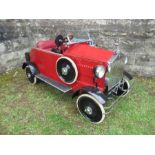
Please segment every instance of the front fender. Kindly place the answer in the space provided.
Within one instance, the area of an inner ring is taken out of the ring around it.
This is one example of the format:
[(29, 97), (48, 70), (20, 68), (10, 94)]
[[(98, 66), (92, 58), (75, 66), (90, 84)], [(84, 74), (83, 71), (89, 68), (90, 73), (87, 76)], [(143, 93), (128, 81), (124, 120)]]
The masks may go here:
[(99, 103), (103, 104), (102, 105), (106, 103), (107, 99), (107, 96), (105, 94), (95, 87), (84, 87), (80, 89), (75, 92), (72, 96), (72, 98), (73, 98), (82, 94), (88, 94), (92, 96), (99, 101)]

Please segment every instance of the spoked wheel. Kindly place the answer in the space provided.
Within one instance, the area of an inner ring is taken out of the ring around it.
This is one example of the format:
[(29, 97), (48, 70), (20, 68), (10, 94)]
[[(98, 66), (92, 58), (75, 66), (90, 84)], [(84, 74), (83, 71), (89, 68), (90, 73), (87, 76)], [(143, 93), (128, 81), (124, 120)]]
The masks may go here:
[(37, 83), (37, 79), (35, 75), (33, 75), (30, 69), (30, 67), (26, 66), (26, 74), (28, 79), (32, 84), (36, 84)]
[(77, 107), (79, 111), (85, 118), (93, 123), (98, 124), (102, 122), (104, 120), (105, 116), (105, 111), (103, 106), (92, 96), (88, 94), (83, 94), (79, 96), (76, 103), (77, 105)]
[(120, 96), (124, 96), (128, 94), (130, 87), (130, 85), (128, 81), (129, 80), (123, 79), (122, 82), (121, 81), (119, 88), (118, 86), (117, 94), (115, 95)]

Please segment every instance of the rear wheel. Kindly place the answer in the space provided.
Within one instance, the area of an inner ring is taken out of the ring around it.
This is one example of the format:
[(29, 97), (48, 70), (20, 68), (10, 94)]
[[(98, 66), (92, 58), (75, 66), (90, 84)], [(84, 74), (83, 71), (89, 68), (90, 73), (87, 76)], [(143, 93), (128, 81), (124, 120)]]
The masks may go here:
[(99, 103), (97, 99), (96, 99), (92, 96), (88, 94), (83, 94), (79, 96), (76, 103), (77, 105), (78, 110), (85, 118), (93, 123), (98, 124), (102, 122), (104, 120), (105, 116), (105, 112), (104, 107), (100, 104), (102, 103)]
[(28, 79), (30, 82), (30, 83), (35, 84), (37, 83), (37, 79), (35, 75), (33, 75), (29, 66), (26, 66), (26, 75)]

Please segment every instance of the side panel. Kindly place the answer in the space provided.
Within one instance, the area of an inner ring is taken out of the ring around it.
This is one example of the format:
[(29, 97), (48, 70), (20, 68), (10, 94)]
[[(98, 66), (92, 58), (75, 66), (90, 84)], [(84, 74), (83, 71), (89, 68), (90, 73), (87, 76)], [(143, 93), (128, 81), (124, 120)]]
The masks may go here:
[(61, 54), (54, 53), (49, 51), (44, 50), (35, 48), (33, 48), (30, 53), (30, 58), (31, 62), (35, 64), (40, 72), (41, 73), (46, 76), (54, 80), (60, 81), (61, 82), (58, 77), (56, 71), (56, 62), (59, 57), (61, 57)]
[(98, 86), (99, 90), (103, 92), (105, 89), (106, 88), (105, 83), (105, 77), (101, 78), (103, 79), (97, 79), (94, 83), (94, 72), (93, 74), (94, 67), (98, 66), (96, 65), (101, 65), (105, 66), (107, 65), (102, 62), (92, 61), (91, 61), (87, 59), (76, 58), (74, 57), (70, 57), (75, 63), (77, 66), (78, 72), (78, 76), (77, 81), (75, 85), (73, 85), (73, 90), (75, 90), (75, 91), (81, 88), (82, 87), (88, 87), (86, 86), (96, 87), (96, 85)]
[(101, 79), (97, 79), (95, 84), (94, 80), (94, 75), (93, 70), (95, 66), (100, 65), (106, 66), (107, 65), (102, 62), (98, 61), (93, 61), (86, 59), (77, 58), (72, 56), (67, 56), (70, 58), (74, 61), (77, 67), (78, 73), (77, 81), (75, 83), (71, 84), (67, 84), (62, 81), (58, 76), (56, 70), (56, 62), (58, 59), (59, 58), (63, 56), (62, 54), (53, 53), (53, 52), (40, 49), (36, 48), (33, 48), (30, 53), (30, 58), (31, 62), (35, 64), (40, 72), (41, 73), (46, 76), (50, 78), (73, 88), (71, 89), (74, 91), (76, 91), (82, 87), (88, 87), (86, 86), (96, 87), (96, 85), (98, 86), (99, 90), (103, 92), (105, 89), (106, 88), (105, 83), (105, 77), (104, 77)]

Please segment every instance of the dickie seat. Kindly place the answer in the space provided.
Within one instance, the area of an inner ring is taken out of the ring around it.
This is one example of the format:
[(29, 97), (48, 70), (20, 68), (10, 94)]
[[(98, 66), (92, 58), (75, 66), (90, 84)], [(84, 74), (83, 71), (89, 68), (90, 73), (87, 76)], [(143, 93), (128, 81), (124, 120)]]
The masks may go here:
[(56, 48), (56, 45), (54, 40), (48, 40), (46, 41), (42, 40), (44, 41), (39, 41), (36, 45), (37, 48), (39, 48), (47, 50), (48, 48), (48, 50), (51, 49)]

